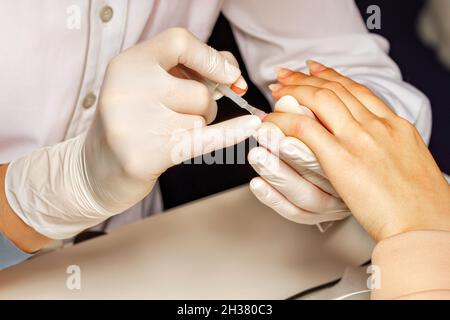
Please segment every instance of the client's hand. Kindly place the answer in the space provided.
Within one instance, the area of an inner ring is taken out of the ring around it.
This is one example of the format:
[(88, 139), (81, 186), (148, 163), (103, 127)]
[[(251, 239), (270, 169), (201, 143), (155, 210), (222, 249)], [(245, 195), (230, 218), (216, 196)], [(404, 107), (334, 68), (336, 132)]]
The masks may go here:
[(402, 118), (395, 115), (384, 102), (379, 99), (367, 88), (318, 63), (311, 63), (310, 68), (312, 76), (296, 72), (286, 71), (281, 83), (274, 87), (273, 94), (276, 99), (286, 95), (294, 96), (299, 103), (309, 108), (319, 121), (314, 120), (304, 115), (285, 113), (273, 113), (268, 115), (265, 120), (274, 124), (282, 130), (285, 135), (297, 138), (306, 144), (316, 156), (325, 174), (356, 218), (375, 240), (379, 241), (397, 234), (414, 230), (443, 230), (450, 231), (450, 188), (414, 126)]

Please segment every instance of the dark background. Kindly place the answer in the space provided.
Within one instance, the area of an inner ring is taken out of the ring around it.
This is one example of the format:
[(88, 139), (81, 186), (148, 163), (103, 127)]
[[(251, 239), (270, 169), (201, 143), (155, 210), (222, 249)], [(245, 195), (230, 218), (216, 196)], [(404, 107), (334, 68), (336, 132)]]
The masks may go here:
[[(410, 83), (426, 94), (431, 101), (433, 114), (433, 131), (430, 148), (442, 171), (450, 174), (450, 101), (450, 71), (444, 68), (436, 58), (434, 52), (421, 43), (416, 33), (416, 23), (419, 12), (425, 1), (421, 0), (356, 0), (364, 20), (367, 16), (366, 9), (369, 5), (376, 4), (380, 6), (382, 15), (381, 30), (375, 31), (387, 38), (391, 44), (391, 56), (397, 63), (402, 71), (404, 80)], [(256, 174), (248, 164), (222, 165), (180, 165), (168, 170), (160, 179), (164, 202), (166, 209), (222, 191), (248, 182)], [(249, 79), (235, 42), (229, 24), (222, 15), (218, 21), (208, 43), (217, 49), (231, 51), (238, 59), (245, 78)], [(219, 104), (219, 112), (216, 123), (245, 113), (226, 99), (220, 99)], [(269, 112), (269, 104), (255, 86), (250, 83), (246, 98), (250, 103)]]

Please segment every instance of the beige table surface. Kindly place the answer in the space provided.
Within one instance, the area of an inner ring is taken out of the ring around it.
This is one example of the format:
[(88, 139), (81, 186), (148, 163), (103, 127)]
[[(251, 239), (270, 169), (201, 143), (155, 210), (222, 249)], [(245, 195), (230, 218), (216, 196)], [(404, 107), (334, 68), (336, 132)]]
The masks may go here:
[[(373, 242), (352, 218), (334, 225), (323, 235), (314, 227), (301, 225), (288, 221), (258, 202), (250, 192), (246, 185), (175, 209), (114, 231), (108, 235), (37, 257), (12, 268), (0, 272), (0, 299), (108, 299), (166, 299), (171, 298), (204, 299), (283, 299), (307, 288), (336, 279), (340, 276), (347, 265), (357, 266), (369, 260)], [(66, 285), (67, 277), (66, 270), (69, 265), (79, 265), (81, 272), (81, 290), (69, 290)]]

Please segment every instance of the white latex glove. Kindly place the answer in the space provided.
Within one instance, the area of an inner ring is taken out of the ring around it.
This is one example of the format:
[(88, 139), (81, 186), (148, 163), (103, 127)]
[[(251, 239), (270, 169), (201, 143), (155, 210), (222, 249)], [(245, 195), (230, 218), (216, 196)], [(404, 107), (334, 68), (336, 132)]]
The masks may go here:
[[(322, 170), (317, 159), (310, 149), (298, 139), (291, 137), (286, 137), (280, 129), (271, 123), (264, 123), (256, 134), (256, 138), (263, 147), (252, 148), (248, 156), (249, 162), (261, 177), (254, 178), (250, 183), (250, 189), (261, 202), (270, 207), (284, 217), (294, 222), (311, 225), (329, 221), (339, 220), (348, 216), (351, 212), (340, 198)], [(275, 104), (275, 111), (302, 114), (315, 118), (314, 114), (307, 108), (299, 105), (296, 99), (291, 96), (284, 96)]]
[(240, 142), (252, 134), (261, 124), (257, 116), (243, 116), (211, 126), (205, 126), (215, 118), (217, 106), (207, 88), (197, 81), (176, 78), (167, 71), (181, 64), (216, 82), (230, 84), (242, 82), (239, 69), (227, 60), (224, 55), (207, 46), (185, 30), (176, 28), (165, 31), (149, 41), (140, 44), (115, 57), (108, 67), (99, 101), (96, 117), (88, 133), (56, 145), (38, 150), (26, 157), (9, 164), (6, 180), (6, 193), (8, 201), (12, 208), (23, 221), (45, 236), (55, 239), (67, 238), (133, 206), (150, 192), (160, 174), (173, 165), (202, 154)]

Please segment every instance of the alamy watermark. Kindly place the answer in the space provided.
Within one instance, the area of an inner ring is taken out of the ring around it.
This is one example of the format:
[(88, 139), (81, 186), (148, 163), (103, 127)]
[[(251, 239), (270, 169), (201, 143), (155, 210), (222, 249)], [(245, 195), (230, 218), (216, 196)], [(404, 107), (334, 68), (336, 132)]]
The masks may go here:
[(381, 28), (381, 8), (377, 5), (371, 5), (367, 7), (366, 12), (369, 15), (366, 21), (366, 23), (367, 29), (372, 30), (380, 30)]
[(68, 290), (81, 290), (81, 268), (77, 265), (69, 265), (66, 270), (66, 274), (68, 274), (68, 276), (66, 280), (66, 286)]

